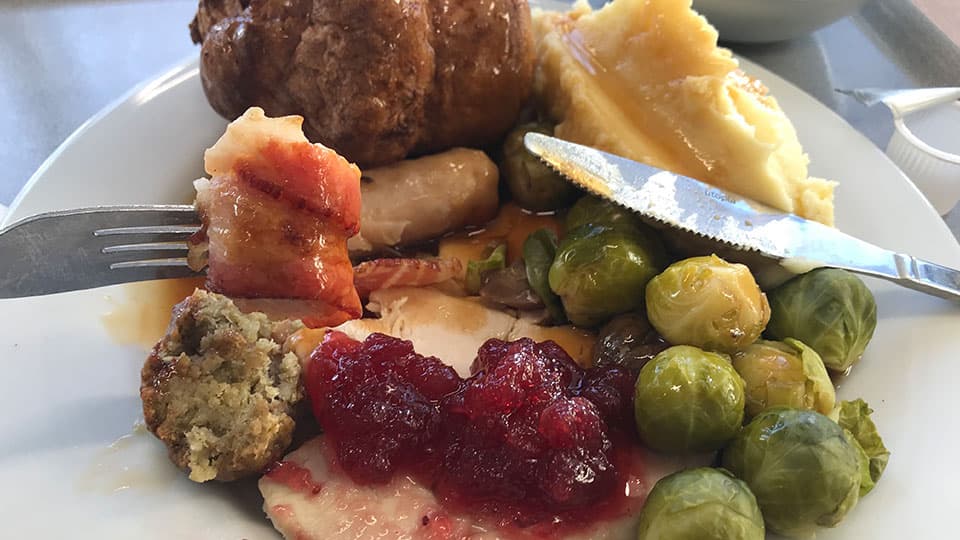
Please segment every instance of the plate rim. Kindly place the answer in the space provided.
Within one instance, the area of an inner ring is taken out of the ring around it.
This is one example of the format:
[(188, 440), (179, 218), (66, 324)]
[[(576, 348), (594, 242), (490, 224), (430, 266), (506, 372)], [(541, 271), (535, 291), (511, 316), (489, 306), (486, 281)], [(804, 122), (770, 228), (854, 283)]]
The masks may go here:
[(0, 217), (0, 228), (6, 227), (28, 216), (12, 219), (24, 199), (28, 196), (35, 185), (41, 182), (46, 173), (66, 150), (104, 119), (143, 91), (150, 88), (159, 87), (182, 76), (192, 70), (199, 68), (199, 53), (192, 53), (164, 69), (159, 71), (154, 75), (135, 84), (102, 107), (73, 130), (41, 163), (28, 179)]
[[(10, 207), (11, 211), (0, 226), (9, 222), (22, 201), (29, 198), (31, 189), (42, 182), (47, 171), (68, 148), (86, 135), (88, 131), (111, 114), (151, 88), (162, 88), (163, 84), (173, 82), (196, 68), (198, 57), (192, 55), (165, 71), (134, 86), (90, 117), (76, 129), (46, 158), (17, 195)], [(877, 150), (907, 184), (909, 188), (917, 192), (929, 212), (933, 214), (944, 229), (947, 238), (952, 239), (949, 243), (937, 241), (937, 245), (947, 252), (950, 257), (960, 253), (960, 244), (942, 219), (905, 174), (887, 157), (885, 153), (835, 111), (796, 85), (758, 64), (742, 57), (737, 57), (742, 67), (749, 71), (758, 69), (765, 73), (769, 73), (798, 92), (811, 99), (811, 103), (832, 114), (860, 138), (850, 135), (852, 141), (868, 144), (873, 150)], [(916, 212), (921, 212), (918, 205)]]

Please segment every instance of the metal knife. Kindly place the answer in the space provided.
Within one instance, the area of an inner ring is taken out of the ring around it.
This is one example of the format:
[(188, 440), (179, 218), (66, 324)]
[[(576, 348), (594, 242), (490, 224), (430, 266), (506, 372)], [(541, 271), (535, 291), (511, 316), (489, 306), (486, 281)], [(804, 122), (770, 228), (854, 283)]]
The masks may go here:
[(793, 273), (801, 273), (820, 267), (833, 267), (888, 280), (905, 287), (943, 298), (960, 301), (960, 271), (916, 258), (906, 254), (891, 252), (819, 223), (788, 214), (690, 178), (588, 147), (532, 132), (523, 137), (526, 149), (577, 185), (596, 195), (618, 204), (656, 222), (706, 238), (743, 252), (752, 252), (774, 260)]

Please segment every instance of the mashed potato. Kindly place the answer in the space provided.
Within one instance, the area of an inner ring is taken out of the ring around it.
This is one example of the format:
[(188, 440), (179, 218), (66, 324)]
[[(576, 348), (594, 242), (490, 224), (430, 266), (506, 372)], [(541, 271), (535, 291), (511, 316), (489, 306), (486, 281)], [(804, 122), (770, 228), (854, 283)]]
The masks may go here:
[(591, 146), (693, 177), (792, 213), (828, 224), (833, 222), (833, 182), (807, 176), (807, 160), (790, 121), (760, 82), (744, 74), (728, 50), (717, 47), (717, 31), (691, 8), (691, 0), (617, 0), (594, 12), (582, 1), (566, 14), (538, 12), (533, 16), (538, 56), (534, 90), (557, 125), (556, 137)]

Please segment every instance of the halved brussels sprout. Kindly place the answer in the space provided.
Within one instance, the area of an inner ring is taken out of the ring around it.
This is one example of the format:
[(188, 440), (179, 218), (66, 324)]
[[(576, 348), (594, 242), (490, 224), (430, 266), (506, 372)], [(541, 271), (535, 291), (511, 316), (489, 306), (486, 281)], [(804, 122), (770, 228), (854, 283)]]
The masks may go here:
[(568, 211), (565, 222), (565, 230), (570, 231), (585, 225), (608, 226), (612, 228), (627, 227), (645, 227), (639, 217), (630, 211), (603, 199), (590, 195), (584, 195)]
[(504, 142), (501, 170), (514, 200), (522, 207), (534, 211), (556, 210), (568, 206), (581, 194), (580, 190), (527, 151), (523, 143), (523, 136), (530, 131), (550, 135), (554, 134), (551, 126), (541, 123), (527, 123), (517, 127), (509, 133)]
[(575, 325), (587, 327), (598, 326), (618, 314), (641, 308), (646, 283), (665, 266), (666, 256), (660, 240), (649, 230), (638, 228), (615, 229), (605, 226), (586, 225), (573, 230), (562, 240), (548, 274), (549, 287), (561, 298), (568, 319)]
[(812, 535), (818, 526), (829, 527), (836, 526), (857, 503), (861, 479), (857, 449), (848, 439), (839, 425), (817, 412), (784, 408), (773, 408), (762, 412), (746, 425), (723, 453), (722, 465), (747, 483), (756, 498), (769, 530), (786, 536), (805, 537)]
[(764, 540), (764, 522), (756, 500), (746, 484), (725, 470), (705, 467), (676, 472), (659, 480), (649, 494), (639, 517), (638, 540)]
[(692, 453), (716, 450), (724, 446), (740, 429), (744, 415), (744, 389), (742, 380), (725, 356), (689, 346), (673, 346), (659, 354), (642, 368), (636, 383), (634, 404), (636, 421), (641, 441), (655, 450), (671, 453)]
[(560, 324), (566, 321), (566, 316), (560, 299), (550, 288), (548, 280), (549, 270), (555, 258), (558, 246), (557, 235), (551, 229), (539, 229), (529, 234), (523, 245), (523, 258), (525, 266), (527, 280), (531, 288), (540, 298), (546, 307), (552, 322)]
[(858, 277), (847, 271), (836, 269), (817, 269), (792, 279), (769, 293), (769, 299), (772, 312), (766, 334), (775, 339), (790, 337), (801, 340), (819, 353), (825, 365), (829, 369), (841, 372), (846, 371), (860, 358), (873, 335), (877, 321), (876, 305), (872, 293)]
[(593, 357), (595, 365), (616, 365), (638, 370), (658, 354), (670, 346), (653, 328), (642, 312), (632, 312), (617, 316), (605, 324), (599, 331)]
[(863, 452), (863, 456), (866, 461), (865, 473), (861, 483), (860, 492), (861, 497), (873, 489), (886, 468), (891, 453), (885, 446), (871, 417), (873, 411), (865, 401), (861, 399), (850, 401), (841, 401), (830, 416), (843, 428), (849, 432), (855, 442)]
[(834, 386), (818, 354), (800, 341), (788, 338), (781, 342), (760, 340), (733, 356), (733, 366), (744, 380), (746, 395), (746, 415), (752, 417), (770, 407), (780, 406), (813, 410), (828, 415), (833, 409), (836, 400)]
[(692, 345), (706, 349), (731, 353), (741, 350), (755, 341), (762, 333), (770, 316), (770, 310), (766, 297), (757, 284), (749, 269), (741, 264), (732, 264), (716, 256), (712, 255), (686, 259), (673, 264), (662, 273), (651, 280), (646, 289), (646, 308), (650, 322), (670, 343)]

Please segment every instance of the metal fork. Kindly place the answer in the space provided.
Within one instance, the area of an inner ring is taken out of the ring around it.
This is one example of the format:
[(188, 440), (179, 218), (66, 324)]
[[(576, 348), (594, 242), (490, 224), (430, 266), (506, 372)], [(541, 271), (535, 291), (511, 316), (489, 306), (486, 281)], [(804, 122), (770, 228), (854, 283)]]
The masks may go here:
[(121, 283), (202, 275), (187, 266), (187, 239), (200, 229), (199, 219), (192, 205), (133, 205), (129, 206), (105, 206), (44, 213), (26, 218), (0, 230), (0, 298), (17, 298), (93, 288)]

